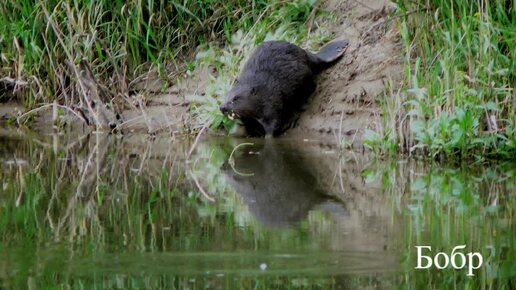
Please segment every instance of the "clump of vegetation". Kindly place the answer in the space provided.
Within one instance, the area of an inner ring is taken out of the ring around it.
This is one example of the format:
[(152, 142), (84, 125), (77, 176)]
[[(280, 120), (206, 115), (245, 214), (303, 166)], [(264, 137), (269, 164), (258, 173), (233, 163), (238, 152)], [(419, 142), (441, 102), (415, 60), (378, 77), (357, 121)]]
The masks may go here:
[(401, 33), (405, 46), (405, 81), (401, 90), (387, 93), (383, 104), (384, 116), (384, 125), (379, 132), (367, 132), (367, 145), (390, 152), (417, 152), (433, 157), (459, 155), (463, 157), (479, 156), (513, 158), (516, 154), (515, 86), (516, 82), (516, 5), (514, 1), (444, 1), (440, 0), (416, 1), (398, 0), (400, 20), (399, 24)]
[(8, 91), (15, 91), (15, 96), (28, 107), (55, 101), (66, 106), (78, 105), (90, 108), (92, 102), (100, 100), (108, 104), (129, 99), (131, 95), (131, 82), (151, 70), (158, 71), (161, 78), (174, 80), (183, 62), (199, 44), (214, 40), (228, 40), (235, 31), (241, 29), (248, 30), (258, 21), (272, 1), (259, 0), (245, 1), (238, 0), (224, 1), (105, 1), (63, 0), (57, 1), (24, 0), (20, 1), (3, 1), (0, 7), (0, 95), (6, 96)]
[[(183, 73), (206, 61), (212, 62), (220, 69), (231, 72), (222, 77), (226, 85), (237, 72), (238, 64), (255, 44), (269, 38), (298, 40), (309, 33), (304, 24), (314, 17), (315, 0), (297, 0), (286, 3), (278, 0), (182, 1), (106, 1), (62, 0), (58, 1), (22, 0), (23, 1), (0, 3), (0, 98), (16, 98), (29, 108), (55, 102), (62, 108), (82, 111), (81, 115), (95, 124), (110, 122), (106, 112), (98, 112), (98, 108), (117, 113), (125, 105), (135, 103), (138, 93), (138, 83), (150, 72), (166, 82), (175, 82)], [(209, 97), (202, 100), (203, 108), (199, 115), (217, 115), (214, 100)], [(212, 54), (200, 53), (193, 62), (194, 52), (199, 45), (216, 50), (216, 58), (208, 58)], [(214, 127), (221, 123), (222, 115), (218, 115), (213, 120)], [(220, 52), (221, 43), (223, 48), (227, 42), (232, 47)]]

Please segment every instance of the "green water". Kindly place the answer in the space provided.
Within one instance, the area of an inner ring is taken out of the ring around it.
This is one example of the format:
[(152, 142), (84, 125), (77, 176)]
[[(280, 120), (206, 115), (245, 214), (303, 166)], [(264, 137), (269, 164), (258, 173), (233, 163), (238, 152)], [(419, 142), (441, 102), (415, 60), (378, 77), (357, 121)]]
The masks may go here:
[[(376, 289), (513, 289), (516, 285), (515, 225), (516, 163), (490, 164), (447, 164), (411, 159), (381, 160), (363, 152), (342, 152), (330, 144), (309, 140), (263, 140), (208, 137), (200, 140), (191, 151), (193, 141), (169, 137), (86, 135), (33, 135), (26, 132), (1, 131), (0, 141), (0, 289)], [(416, 270), (416, 246), (423, 245), (449, 254), (456, 245), (466, 245), (464, 252), (480, 252), (486, 261), (473, 277), (466, 276), (466, 270), (442, 269)]]

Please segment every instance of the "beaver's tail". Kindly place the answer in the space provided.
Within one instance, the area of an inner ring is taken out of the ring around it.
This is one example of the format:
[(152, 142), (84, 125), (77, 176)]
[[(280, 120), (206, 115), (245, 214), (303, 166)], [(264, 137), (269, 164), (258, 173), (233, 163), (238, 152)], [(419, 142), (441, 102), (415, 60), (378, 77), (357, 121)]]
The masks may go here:
[(312, 64), (313, 69), (317, 72), (327, 68), (334, 64), (337, 60), (341, 58), (349, 45), (349, 42), (346, 40), (339, 40), (333, 41), (328, 43), (320, 49), (320, 51), (316, 54), (309, 53), (309, 57)]

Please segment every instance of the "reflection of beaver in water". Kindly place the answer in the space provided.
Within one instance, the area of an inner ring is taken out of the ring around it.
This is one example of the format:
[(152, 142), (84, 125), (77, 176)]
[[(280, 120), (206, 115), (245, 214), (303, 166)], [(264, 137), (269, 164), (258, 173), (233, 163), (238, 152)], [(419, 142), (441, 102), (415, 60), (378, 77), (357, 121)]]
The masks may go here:
[(342, 216), (347, 215), (345, 205), (327, 194), (329, 189), (319, 175), (319, 170), (323, 169), (322, 163), (318, 161), (319, 156), (312, 155), (310, 151), (305, 151), (296, 143), (283, 142), (282, 140), (266, 140), (262, 143), (256, 140), (256, 144), (233, 154), (233, 161), (227, 161), (221, 168), (227, 183), (239, 194), (253, 216), (264, 225), (270, 227), (287, 227), (292, 226), (306, 219), (311, 210), (320, 210)]
[(331, 65), (342, 56), (348, 45), (348, 41), (336, 41), (328, 43), (316, 55), (293, 44), (283, 41), (268, 41), (260, 45), (245, 65), (238, 79), (228, 94), (225, 102), (221, 105), (220, 110), (231, 118), (239, 118), (243, 122), (248, 134), (255, 135), (277, 136), (284, 132), (293, 120), (295, 115), (301, 108), (315, 89), (314, 75)]

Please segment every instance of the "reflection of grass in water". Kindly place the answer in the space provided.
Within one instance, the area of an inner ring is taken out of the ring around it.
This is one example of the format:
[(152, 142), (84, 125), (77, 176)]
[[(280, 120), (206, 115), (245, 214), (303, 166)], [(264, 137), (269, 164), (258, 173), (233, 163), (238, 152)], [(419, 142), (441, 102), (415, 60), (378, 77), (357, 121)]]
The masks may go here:
[[(516, 197), (515, 169), (511, 163), (489, 168), (470, 168), (464, 167), (456, 169), (443, 167), (433, 164), (428, 170), (416, 164), (405, 168), (392, 166), (377, 176), (382, 176), (386, 191), (400, 208), (407, 213), (404, 265), (408, 271), (405, 277), (404, 286), (415, 289), (433, 288), (446, 289), (479, 289), (485, 287), (493, 289), (511, 288), (511, 282), (516, 275), (516, 262), (514, 226), (515, 222), (513, 214)], [(484, 258), (484, 266), (476, 272), (473, 278), (466, 277), (466, 271), (450, 269), (438, 270), (434, 267), (429, 270), (414, 270), (417, 258), (415, 246), (432, 246), (432, 256), (441, 251), (450, 254), (453, 248), (459, 245), (468, 245), (464, 252), (480, 252)]]
[[(490, 286), (495, 287), (509, 285), (514, 257), (514, 195), (514, 168), (501, 165), (492, 169), (442, 168), (436, 165), (429, 169), (418, 164), (381, 166), (385, 171), (363, 171), (381, 178), (387, 195), (398, 208), (407, 214), (405, 247), (403, 251), (408, 272), (399, 276), (334, 276), (326, 278), (290, 276), (286, 277), (233, 275), (201, 277), (197, 276), (179, 277), (171, 273), (153, 275), (153, 268), (141, 275), (126, 275), (119, 272), (77, 275), (72, 264), (99, 259), (110, 253), (191, 252), (279, 251), (290, 249), (308, 252), (329, 242), (332, 229), (322, 213), (313, 213), (297, 228), (285, 231), (269, 230), (257, 224), (236, 195), (228, 188), (219, 169), (233, 148), (230, 143), (222, 145), (203, 143), (197, 148), (192, 171), (202, 177), (208, 189), (216, 198), (216, 203), (206, 202), (185, 174), (180, 148), (162, 160), (143, 153), (128, 158), (130, 148), (122, 140), (100, 145), (97, 152), (75, 148), (53, 152), (50, 145), (46, 150), (28, 141), (17, 149), (8, 149), (30, 161), (28, 166), (3, 167), (0, 173), (2, 184), (0, 214), (1, 256), (7, 250), (23, 248), (22, 253), (14, 252), (11, 259), (0, 259), (0, 269), (7, 269), (8, 276), (0, 270), (0, 279), (14, 275), (16, 279), (8, 281), (18, 288), (26, 286), (29, 279), (39, 287), (61, 284), (76, 287), (79, 283), (93, 287), (152, 288), (163, 288), (211, 285), (230, 288), (282, 289), (289, 287), (299, 289), (326, 288), (343, 283), (358, 288), (374, 285), (402, 285), (418, 289), (430, 285), (436, 288)], [(414, 245), (431, 245), (434, 249), (449, 251), (458, 244), (467, 244), (469, 249), (487, 254), (486, 246), (491, 245), (497, 250), (490, 266), (476, 272), (477, 277), (468, 279), (463, 271), (414, 271)], [(77, 195), (78, 181), (89, 170), (86, 166), (90, 156), (94, 156), (93, 183)], [(153, 144), (149, 143), (140, 152), (151, 152)], [(93, 148), (95, 143), (84, 142), (82, 147)], [(66, 241), (55, 245), (56, 240)], [(37, 273), (35, 278), (28, 273)]]
[[(14, 275), (17, 280), (12, 282), (16, 287), (26, 285), (29, 278), (41, 288), (56, 284), (56, 279), (64, 285), (75, 286), (79, 283), (100, 287), (121, 283), (124, 287), (169, 288), (175, 285), (187, 285), (192, 278), (196, 283), (223, 283), (236, 288), (255, 286), (259, 289), (279, 289), (290, 283), (298, 283), (301, 289), (319, 285), (323, 288), (332, 283), (330, 278), (259, 278), (230, 276), (219, 278), (179, 277), (163, 274), (152, 275), (152, 268), (149, 273), (152, 277), (133, 275), (127, 276), (116, 274), (120, 269), (116, 269), (114, 274), (99, 274), (89, 278), (75, 277), (74, 266), (67, 263), (80, 263), (84, 259), (102, 259), (103, 254), (112, 253), (153, 252), (157, 251), (184, 252), (198, 251), (229, 252), (246, 249), (252, 251), (282, 249), (309, 249), (313, 237), (306, 231), (289, 230), (280, 232), (257, 226), (235, 194), (228, 193), (218, 167), (229, 156), (223, 147), (200, 146), (194, 169), (201, 168), (197, 173), (204, 173), (210, 190), (217, 195), (217, 203), (205, 202), (185, 174), (184, 164), (173, 160), (181, 160), (180, 149), (176, 152), (179, 156), (168, 156), (166, 161), (153, 159), (145, 153), (128, 158), (130, 149), (119, 140), (116, 144), (94, 140), (83, 143), (84, 148), (97, 148), (89, 152), (78, 146), (68, 151), (61, 149), (54, 153), (51, 149), (43, 149), (30, 142), (30, 150), (15, 152), (19, 156), (24, 156), (29, 162), (30, 166), (6, 168), (0, 171), (3, 183), (2, 200), (0, 211), (0, 234), (4, 251), (0, 251), (0, 256), (14, 249), (13, 259), (4, 259), (0, 266), (9, 269), (6, 276), (0, 273), (0, 279)], [(55, 241), (63, 241), (61, 250), (55, 251), (48, 244), (53, 245)], [(37, 278), (30, 278), (30, 272), (37, 273)], [(39, 166), (32, 166), (36, 159)], [(16, 253), (21, 246), (24, 250)]]

